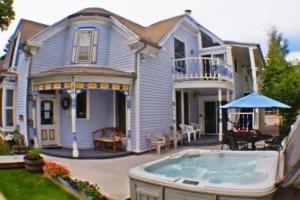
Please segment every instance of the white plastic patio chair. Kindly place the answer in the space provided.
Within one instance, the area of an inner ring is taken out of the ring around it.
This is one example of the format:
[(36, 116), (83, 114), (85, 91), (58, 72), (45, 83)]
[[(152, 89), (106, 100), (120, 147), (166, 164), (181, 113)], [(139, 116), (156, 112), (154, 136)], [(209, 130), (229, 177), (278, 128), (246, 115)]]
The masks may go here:
[(168, 127), (165, 131), (165, 135), (168, 146), (169, 145), (173, 144), (175, 150), (176, 148), (177, 150), (177, 146), (178, 142), (181, 143), (181, 147), (182, 145), (182, 135), (180, 134), (176, 131), (172, 130), (169, 128)]
[(195, 141), (196, 137), (196, 132), (194, 130), (193, 126), (181, 124), (179, 125), (182, 131), (182, 135), (184, 138), (184, 135), (187, 135), (188, 141), (189, 143), (191, 140), (191, 135), (193, 135)]
[(161, 150), (161, 149), (163, 146), (167, 146), (166, 138), (164, 137), (159, 137), (155, 134), (153, 133), (149, 133), (148, 132), (147, 137), (150, 141), (151, 145), (150, 149), (150, 153), (153, 148), (156, 148), (158, 156), (160, 154)]
[(204, 138), (204, 131), (201, 125), (193, 122), (193, 123), (190, 124), (194, 127), (195, 132), (196, 130), (196, 135), (198, 132), (199, 136), (199, 138), (200, 140), (203, 136)]

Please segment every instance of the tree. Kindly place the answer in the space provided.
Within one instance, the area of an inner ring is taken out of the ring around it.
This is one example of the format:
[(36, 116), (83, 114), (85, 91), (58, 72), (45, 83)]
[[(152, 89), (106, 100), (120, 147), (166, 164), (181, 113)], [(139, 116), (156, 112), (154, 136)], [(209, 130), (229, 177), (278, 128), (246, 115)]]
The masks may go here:
[(297, 111), (300, 107), (300, 74), (296, 67), (293, 67), (287, 62), (286, 57), (289, 53), (288, 46), (288, 41), (284, 38), (282, 33), (279, 33), (277, 29), (274, 26), (268, 34), (269, 39), (268, 44), (268, 51), (266, 59), (266, 67), (263, 73), (263, 85), (262, 92), (266, 95), (272, 98), (276, 99), (289, 105), (293, 108), (282, 112), (284, 118), (283, 123), (284, 127), (287, 127), (297, 113)]
[(12, 20), (14, 20), (15, 16), (15, 13), (13, 9), (13, 0), (0, 0), (0, 30), (3, 31), (7, 30), (8, 27)]

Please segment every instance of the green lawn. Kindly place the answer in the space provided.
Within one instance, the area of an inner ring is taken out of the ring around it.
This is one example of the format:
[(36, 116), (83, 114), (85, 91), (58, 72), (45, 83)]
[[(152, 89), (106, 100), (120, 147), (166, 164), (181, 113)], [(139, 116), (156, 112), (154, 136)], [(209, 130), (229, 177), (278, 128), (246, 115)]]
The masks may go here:
[(8, 200), (22, 200), (26, 199), (35, 200), (75, 200), (75, 197), (68, 193), (45, 177), (41, 174), (33, 174), (23, 169), (10, 169), (6, 170), (1, 169), (0, 172), (0, 190), (3, 194)]
[(0, 155), (10, 155), (10, 151), (8, 147), (6, 145), (0, 144)]

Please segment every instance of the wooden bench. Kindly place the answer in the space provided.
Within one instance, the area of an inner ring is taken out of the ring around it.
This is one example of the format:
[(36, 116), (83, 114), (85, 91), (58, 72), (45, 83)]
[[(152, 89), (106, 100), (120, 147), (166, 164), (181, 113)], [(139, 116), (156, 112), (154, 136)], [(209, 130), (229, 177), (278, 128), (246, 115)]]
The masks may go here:
[[(100, 148), (104, 150), (108, 150), (114, 152), (116, 152), (118, 148), (121, 149), (122, 149), (122, 143), (123, 133), (119, 131), (117, 131), (117, 129), (113, 127), (105, 127), (107, 128), (102, 128), (97, 130), (92, 133), (93, 137), (94, 145), (95, 149), (96, 149)], [(109, 145), (111, 148), (112, 149), (107, 148)]]

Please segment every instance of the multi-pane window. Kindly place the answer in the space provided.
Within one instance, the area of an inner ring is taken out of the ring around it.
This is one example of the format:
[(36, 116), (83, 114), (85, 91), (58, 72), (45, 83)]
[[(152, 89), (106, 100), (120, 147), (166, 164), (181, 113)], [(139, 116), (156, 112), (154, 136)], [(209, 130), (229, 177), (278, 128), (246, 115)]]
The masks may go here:
[(86, 119), (87, 117), (87, 93), (85, 90), (84, 92), (77, 94), (77, 105), (76, 110), (77, 118), (81, 118)]
[(7, 89), (6, 92), (6, 97), (5, 108), (5, 112), (6, 126), (13, 126), (14, 124), (13, 116), (14, 116), (13, 112), (14, 106), (13, 108), (14, 102), (13, 104), (14, 100), (14, 91), (11, 89)]
[(82, 30), (80, 32), (79, 30), (78, 47), (77, 61), (80, 62), (88, 62), (90, 60), (91, 42), (92, 42), (93, 30)]
[(186, 71), (186, 61), (184, 60), (185, 56), (185, 44), (181, 41), (175, 38), (174, 39), (174, 46), (175, 62), (175, 70), (176, 72), (180, 72), (185, 73)]

